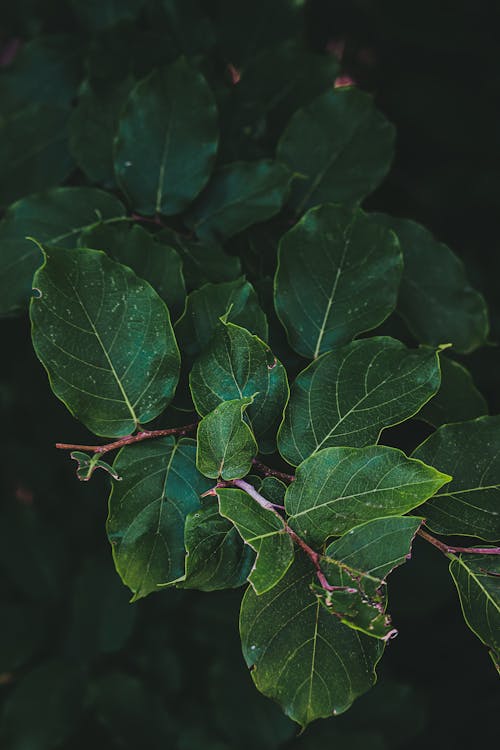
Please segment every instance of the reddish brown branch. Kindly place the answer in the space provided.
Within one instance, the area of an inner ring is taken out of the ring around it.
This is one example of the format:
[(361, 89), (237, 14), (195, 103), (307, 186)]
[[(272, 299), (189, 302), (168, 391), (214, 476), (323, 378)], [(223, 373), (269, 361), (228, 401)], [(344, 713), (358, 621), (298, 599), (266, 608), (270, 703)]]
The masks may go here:
[(447, 544), (437, 539), (425, 531), (421, 529), (416, 533), (445, 554), (455, 554), (462, 553), (473, 554), (500, 555), (500, 547), (464, 547), (447, 545)]
[(74, 450), (87, 451), (101, 455), (118, 449), (123, 446), (147, 440), (172, 435), (182, 436), (197, 428), (197, 423), (193, 423), (185, 426), (159, 430), (148, 431), (144, 430), (133, 435), (129, 435), (107, 444), (103, 445), (82, 445), (74, 444), (56, 443), (55, 448), (63, 450)]
[(285, 473), (271, 468), (256, 459), (253, 459), (253, 464), (256, 469), (266, 477), (273, 476), (286, 482), (291, 482), (295, 480), (295, 475)]
[(158, 214), (153, 217), (147, 217), (136, 213), (131, 213), (131, 217), (134, 221), (144, 223), (149, 223), (164, 227), (166, 226)]

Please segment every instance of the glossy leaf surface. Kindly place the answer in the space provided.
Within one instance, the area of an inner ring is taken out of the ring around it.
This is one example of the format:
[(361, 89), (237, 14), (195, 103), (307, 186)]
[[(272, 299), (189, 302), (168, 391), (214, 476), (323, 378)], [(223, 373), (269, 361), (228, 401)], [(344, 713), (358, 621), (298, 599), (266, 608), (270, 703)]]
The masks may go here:
[(257, 452), (257, 444), (250, 428), (243, 418), (243, 413), (252, 401), (252, 397), (225, 401), (221, 403), (201, 420), (198, 427), (197, 438), (197, 466), (200, 472), (206, 476), (215, 479), (220, 478), (226, 480), (236, 479), (245, 476), (250, 471), (253, 459)]

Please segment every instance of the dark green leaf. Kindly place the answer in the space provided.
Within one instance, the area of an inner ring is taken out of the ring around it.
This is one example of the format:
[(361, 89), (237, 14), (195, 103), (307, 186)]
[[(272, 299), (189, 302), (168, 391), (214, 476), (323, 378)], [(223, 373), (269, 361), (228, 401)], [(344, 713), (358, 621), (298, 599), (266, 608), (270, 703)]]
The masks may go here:
[(500, 416), (484, 416), (471, 421), (442, 426), (414, 451), (413, 456), (435, 466), (442, 471), (452, 473), (454, 479), (422, 507), (422, 513), (426, 518), (426, 524), (435, 532), (450, 535), (454, 534), (475, 536), (490, 541), (500, 540)]
[(27, 603), (14, 605), (2, 600), (1, 614), (2, 622), (2, 637), (0, 641), (0, 674), (12, 673), (25, 665), (40, 648), (47, 636), (47, 626), (40, 608)]
[(78, 0), (70, 0), (72, 6), (80, 22), (91, 31), (98, 31), (115, 25), (119, 22), (125, 20), (134, 20), (140, 11), (146, 0), (86, 0), (83, 3)]
[(257, 452), (257, 444), (250, 428), (243, 418), (244, 411), (254, 400), (250, 397), (222, 402), (202, 419), (198, 426), (197, 439), (197, 454), (196, 461), (198, 470), (207, 477), (215, 479), (220, 478), (227, 480), (241, 478), (250, 472), (252, 461)]
[(275, 305), (277, 313), (286, 330), (290, 344), (300, 355), (311, 358), (348, 341), (361, 332), (375, 328), (391, 313), (395, 306), (402, 269), (402, 259), (397, 239), (393, 233), (380, 227), (370, 216), (359, 209), (351, 210), (340, 206), (324, 205), (309, 211), (297, 225), (284, 235), (279, 246), (278, 266), (275, 279)]
[(202, 9), (198, 0), (183, 0), (179, 4), (178, 0), (162, 0), (162, 6), (167, 18), (169, 31), (178, 50), (189, 56), (207, 52), (213, 45), (215, 41), (215, 31), (208, 15)]
[(312, 206), (327, 202), (350, 204), (358, 203), (378, 186), (389, 170), (392, 160), (395, 129), (375, 107), (371, 96), (355, 88), (344, 88), (327, 92), (294, 114), (280, 140), (277, 152), (278, 158), (296, 173), (303, 175), (305, 179), (295, 181), (292, 188), (291, 204), (298, 215)]
[(438, 355), (430, 349), (409, 350), (398, 341), (387, 337), (374, 337), (369, 339), (359, 340), (324, 355), (301, 372), (292, 387), (290, 398), (278, 436), (278, 444), (281, 455), (291, 464), (297, 465), (308, 456), (325, 447), (348, 445), (359, 447), (377, 442), (383, 429), (401, 422), (414, 415), (439, 388), (440, 378)]
[(32, 299), (30, 307), (33, 343), (37, 355), (48, 372), (52, 389), (74, 415), (96, 434), (103, 436), (120, 436), (129, 434), (161, 413), (173, 397), (179, 376), (180, 359), (167, 308), (148, 283), (140, 279), (127, 267), (113, 261), (100, 251), (85, 249), (64, 250), (57, 248), (45, 249), (45, 264), (35, 273), (34, 284), (41, 297)]
[(329, 537), (343, 534), (359, 524), (377, 518), (402, 515), (422, 504), (449, 481), (450, 477), (423, 463), (409, 458), (400, 450), (383, 446), (371, 446), (359, 449), (343, 447), (327, 448), (310, 457), (298, 467), (295, 481), (288, 487), (285, 498), (285, 504), (292, 528), (312, 544), (323, 544)]
[(418, 418), (423, 420), (435, 427), (454, 422), (470, 420), (488, 414), (488, 406), (486, 401), (475, 385), (469, 371), (462, 365), (442, 355), (440, 359), (441, 375), (441, 385), (439, 391), (431, 400), (427, 402), (418, 414)]
[(210, 487), (210, 482), (197, 471), (195, 462), (196, 448), (194, 441), (183, 439), (177, 443), (170, 437), (126, 447), (120, 451), (113, 465), (115, 470), (124, 480), (114, 484), (110, 497), (107, 531), (111, 543), (116, 567), (123, 581), (133, 591), (135, 600), (157, 590), (160, 585), (182, 580), (185, 572), (184, 527), (187, 514), (200, 509), (199, 496)]
[[(181, 58), (175, 64), (154, 72), (135, 87), (130, 94), (121, 115), (115, 143), (115, 170), (118, 181), (136, 211), (149, 215), (156, 213), (168, 215), (179, 213), (187, 207), (203, 188), (209, 178), (217, 149), (216, 105), (212, 94), (203, 76)], [(147, 127), (147, 138), (143, 137)]]
[(220, 513), (234, 524), (243, 539), (258, 554), (248, 579), (258, 596), (272, 589), (283, 577), (294, 560), (294, 546), (291, 538), (285, 529), (285, 522), (278, 514), (260, 505), (245, 492), (239, 489), (227, 489), (219, 488), (217, 492), (219, 503)]
[(158, 239), (177, 250), (183, 262), (183, 271), (188, 288), (195, 289), (208, 282), (215, 283), (236, 280), (241, 274), (241, 263), (238, 257), (227, 255), (217, 243), (203, 243), (189, 239), (169, 229), (163, 229), (158, 235)]

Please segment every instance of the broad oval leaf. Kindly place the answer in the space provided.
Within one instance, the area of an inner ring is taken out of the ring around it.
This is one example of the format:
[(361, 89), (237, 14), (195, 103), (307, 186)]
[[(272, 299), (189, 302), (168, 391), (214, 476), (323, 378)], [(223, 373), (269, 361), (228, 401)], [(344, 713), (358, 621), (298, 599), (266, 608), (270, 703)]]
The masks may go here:
[(468, 370), (461, 364), (445, 356), (440, 356), (441, 382), (439, 390), (435, 396), (425, 404), (418, 414), (418, 418), (430, 424), (436, 428), (444, 424), (469, 420), (488, 414), (488, 405), (484, 397), (476, 387)]
[(298, 214), (312, 206), (327, 202), (348, 203), (358, 203), (378, 186), (389, 170), (392, 161), (395, 129), (375, 107), (371, 96), (355, 88), (343, 88), (327, 92), (293, 115), (279, 142), (277, 153), (279, 159), (305, 178), (294, 182), (290, 203)]
[(167, 308), (149, 284), (136, 276), (130, 269), (108, 258), (103, 252), (86, 249), (65, 250), (58, 248), (45, 248), (45, 263), (35, 274), (33, 283), (39, 294), (39, 298), (32, 298), (30, 309), (33, 344), (37, 355), (47, 371), (52, 389), (74, 415), (97, 435), (116, 437), (130, 434), (142, 424), (151, 421), (163, 411), (173, 397), (179, 376), (180, 359)]
[(245, 397), (253, 397), (253, 401), (248, 407), (246, 413), (261, 452), (269, 453), (275, 451), (275, 437), (289, 394), (286, 371), (265, 343), (245, 329), (230, 323), (221, 323), (208, 347), (199, 357), (192, 368), (189, 381), (191, 393), (196, 410), (202, 417), (211, 411), (224, 401)]
[(196, 462), (198, 470), (208, 478), (230, 480), (240, 478), (248, 474), (252, 466), (252, 461), (258, 450), (256, 441), (250, 428), (243, 418), (244, 411), (253, 401), (252, 397), (225, 401), (221, 403), (201, 420), (198, 426), (197, 437), (197, 453)]
[(300, 373), (292, 386), (290, 398), (278, 436), (279, 451), (288, 462), (295, 465), (322, 448), (347, 445), (362, 447), (377, 441), (383, 429), (401, 422), (412, 416), (437, 392), (440, 382), (438, 354), (430, 349), (409, 350), (400, 342), (389, 337), (374, 337), (356, 341), (322, 356)]
[(435, 532), (448, 535), (468, 535), (491, 541), (500, 540), (500, 416), (485, 416), (470, 421), (442, 426), (413, 451), (413, 457), (436, 466), (439, 470), (453, 474), (453, 480), (424, 505), (421, 512), (426, 518), (426, 525)]
[(185, 573), (184, 525), (188, 514), (200, 508), (199, 496), (210, 487), (210, 482), (197, 471), (195, 462), (196, 446), (195, 441), (183, 439), (176, 443), (172, 436), (153, 441), (140, 443), (122, 448), (114, 462), (113, 467), (123, 481), (114, 482), (109, 501), (109, 513), (107, 521), (107, 533), (112, 546), (115, 565), (123, 581), (133, 592), (135, 600), (157, 590), (159, 586), (182, 580)]
[(333, 615), (327, 612), (311, 589), (315, 574), (310, 563), (298, 555), (285, 577), (270, 591), (259, 596), (249, 586), (242, 601), (240, 617), (240, 631), (244, 657), (257, 688), (264, 694), (278, 702), (288, 716), (304, 727), (315, 719), (324, 718), (344, 712), (350, 707), (355, 699), (372, 687), (376, 680), (375, 667), (383, 652), (383, 643), (363, 635), (344, 625)]
[(293, 529), (312, 544), (323, 544), (329, 537), (343, 534), (359, 524), (377, 518), (402, 515), (422, 504), (450, 480), (449, 476), (417, 460), (409, 458), (400, 450), (383, 446), (370, 446), (363, 448), (327, 448), (310, 457), (298, 467), (295, 481), (288, 487), (285, 497), (285, 506)]
[(115, 144), (115, 173), (118, 181), (136, 211), (149, 215), (156, 213), (171, 215), (182, 212), (200, 192), (209, 178), (215, 158), (218, 140), (216, 103), (204, 76), (188, 64), (183, 57), (166, 68), (155, 71), (132, 90), (121, 113)]
[(359, 209), (351, 210), (341, 206), (323, 205), (309, 211), (298, 224), (286, 233), (279, 244), (278, 263), (275, 279), (275, 305), (276, 311), (287, 332), (291, 347), (305, 358), (316, 358), (322, 353), (348, 341), (358, 334), (376, 327), (394, 310), (402, 269), (402, 257), (395, 234), (379, 226), (370, 216)]

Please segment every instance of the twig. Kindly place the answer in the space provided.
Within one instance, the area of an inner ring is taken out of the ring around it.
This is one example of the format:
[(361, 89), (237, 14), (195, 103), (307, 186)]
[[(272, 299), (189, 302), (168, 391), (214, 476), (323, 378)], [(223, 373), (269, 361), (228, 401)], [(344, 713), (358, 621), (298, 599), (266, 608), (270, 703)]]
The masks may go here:
[(56, 443), (55, 448), (63, 450), (72, 450), (87, 451), (101, 455), (118, 449), (123, 446), (147, 440), (172, 435), (177, 435), (182, 436), (196, 429), (198, 422), (184, 426), (158, 430), (148, 431), (144, 430), (133, 435), (129, 435), (107, 444), (103, 445), (82, 445), (74, 444)]
[(256, 469), (266, 477), (273, 476), (277, 478), (287, 482), (291, 482), (295, 480), (295, 476), (290, 474), (285, 473), (271, 468), (256, 459), (253, 459), (253, 464)]
[(462, 553), (473, 554), (500, 555), (500, 547), (487, 547), (483, 548), (477, 547), (463, 547), (447, 545), (447, 544), (437, 539), (421, 529), (417, 533), (428, 542), (445, 554), (455, 554)]
[(153, 217), (146, 217), (136, 213), (131, 213), (131, 219), (138, 222), (145, 223), (151, 223), (162, 227), (166, 226), (158, 214)]

